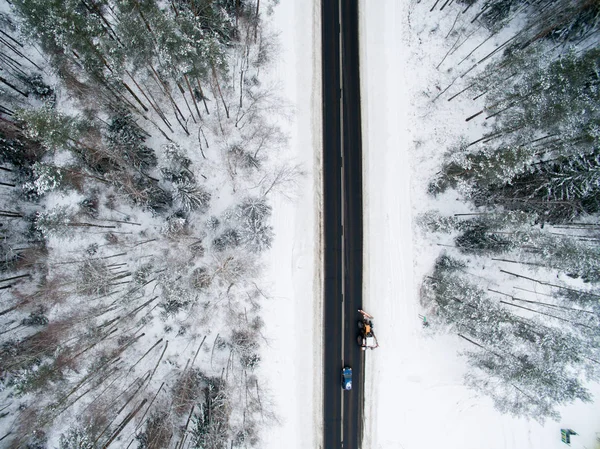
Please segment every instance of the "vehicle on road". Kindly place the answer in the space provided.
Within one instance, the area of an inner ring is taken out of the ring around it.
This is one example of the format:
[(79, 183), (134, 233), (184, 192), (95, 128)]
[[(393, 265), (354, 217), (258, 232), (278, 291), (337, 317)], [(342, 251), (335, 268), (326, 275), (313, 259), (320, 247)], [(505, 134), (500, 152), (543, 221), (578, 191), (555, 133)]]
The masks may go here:
[(352, 369), (347, 366), (342, 369), (342, 388), (345, 390), (351, 390), (352, 388)]
[(361, 319), (359, 320), (358, 325), (360, 332), (358, 339), (358, 343), (362, 350), (373, 349), (377, 348), (379, 345), (373, 329), (374, 328), (373, 321), (374, 317), (363, 310), (357, 310), (361, 315)]

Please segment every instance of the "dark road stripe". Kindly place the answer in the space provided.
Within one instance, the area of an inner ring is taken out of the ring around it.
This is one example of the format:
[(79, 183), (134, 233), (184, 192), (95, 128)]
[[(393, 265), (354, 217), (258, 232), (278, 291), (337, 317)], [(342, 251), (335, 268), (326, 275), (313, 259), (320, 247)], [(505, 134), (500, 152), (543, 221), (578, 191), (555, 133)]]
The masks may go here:
[[(363, 247), (362, 163), (358, 27), (358, 0), (322, 1), (322, 71), (323, 113), (323, 195), (325, 295), (324, 318), (324, 449), (342, 448), (355, 449), (360, 447), (362, 435), (364, 377), (363, 354), (357, 343), (358, 329), (358, 310), (362, 305), (362, 281)], [(341, 388), (341, 369), (345, 364), (353, 368), (353, 390), (344, 392)], [(340, 49), (340, 30), (342, 45)]]

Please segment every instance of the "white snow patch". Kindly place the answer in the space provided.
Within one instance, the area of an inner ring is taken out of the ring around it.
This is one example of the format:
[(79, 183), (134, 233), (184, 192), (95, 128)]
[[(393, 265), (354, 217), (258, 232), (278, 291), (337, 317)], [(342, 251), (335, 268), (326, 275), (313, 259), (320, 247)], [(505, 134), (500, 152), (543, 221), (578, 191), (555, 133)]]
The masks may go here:
[(321, 323), (322, 319), (319, 245), (320, 147), (321, 143), (320, 46), (320, 11), (318, 4), (310, 2), (282, 2), (275, 10), (274, 25), (280, 32), (281, 52), (273, 76), (283, 83), (283, 97), (295, 105), (295, 118), (286, 131), (290, 137), (288, 154), (301, 164), (307, 175), (302, 181), (298, 196), (291, 201), (278, 196), (273, 201), (273, 222), (275, 237), (266, 274), (272, 286), (270, 290), (271, 300), (264, 303), (263, 310), (268, 341), (262, 355), (261, 374), (267, 381), (279, 423), (263, 435), (265, 448), (279, 449), (283, 447), (317, 447), (322, 438), (322, 419)]

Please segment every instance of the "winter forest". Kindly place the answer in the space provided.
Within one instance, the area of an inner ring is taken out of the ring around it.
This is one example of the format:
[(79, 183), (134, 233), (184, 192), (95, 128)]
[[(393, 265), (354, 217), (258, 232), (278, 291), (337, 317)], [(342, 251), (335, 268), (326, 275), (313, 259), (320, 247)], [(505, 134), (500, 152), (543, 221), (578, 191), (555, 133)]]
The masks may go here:
[(291, 108), (277, 97), (277, 85), (262, 75), (277, 53), (277, 39), (263, 26), (277, 0), (7, 0), (0, 9), (0, 183), (1, 244), (0, 315), (0, 439), (2, 447), (79, 449), (106, 447), (117, 441), (120, 448), (213, 448), (256, 447), (262, 428), (277, 419), (256, 370), (260, 363), (259, 347), (265, 339), (259, 304), (268, 294), (261, 284), (261, 253), (272, 245), (270, 197), (275, 193), (293, 197), (303, 169), (285, 156), (286, 138), (279, 125), (291, 117)]
[[(439, 0), (418, 7), (447, 12), (453, 27), (443, 32), (447, 50), (437, 69), (448, 74), (448, 83), (439, 86), (431, 99), (432, 108), (463, 102), (463, 110), (474, 111), (464, 116), (465, 128), (478, 121), (479, 133), (446, 142), (445, 155), (428, 187), (430, 198), (456, 198), (464, 205), (450, 213), (432, 209), (416, 218), (419, 229), (440, 248), (440, 255), (421, 285), (421, 303), (428, 313), (427, 332), (457, 334), (464, 344), (461, 355), (469, 366), (466, 383), (480, 393), (490, 396), (500, 411), (541, 421), (560, 418), (559, 407), (577, 401), (593, 401), (587, 385), (600, 377), (600, 3), (586, 0), (469, 0), (463, 1)], [(483, 101), (483, 108), (473, 109), (476, 101)]]
[[(286, 154), (288, 138), (281, 125), (293, 118), (293, 106), (281, 99), (268, 69), (278, 56), (277, 36), (267, 25), (278, 0), (0, 0), (0, 447), (33, 449), (152, 448), (244, 448), (260, 446), (261, 434), (280, 419), (258, 369), (268, 333), (261, 315), (261, 303), (271, 298), (263, 274), (264, 256), (275, 238), (271, 222), (273, 196), (295, 197), (305, 169)], [(431, 203), (458, 198), (456, 209), (430, 210), (417, 216), (415, 228), (439, 249), (439, 257), (422, 282), (419, 299), (428, 319), (424, 333), (459, 336), (465, 348), (460, 355), (469, 367), (465, 382), (479, 394), (490, 397), (501, 412), (543, 421), (560, 418), (560, 407), (578, 401), (593, 402), (588, 383), (600, 381), (600, 3), (590, 0), (420, 0), (410, 6), (452, 16), (452, 28), (440, 32), (434, 19), (428, 25), (448, 49), (437, 68), (446, 81), (427, 98), (431, 108), (451, 107), (461, 111), (483, 104), (464, 117), (465, 133), (443, 142), (444, 155), (427, 187)], [(478, 135), (465, 131), (475, 123)]]

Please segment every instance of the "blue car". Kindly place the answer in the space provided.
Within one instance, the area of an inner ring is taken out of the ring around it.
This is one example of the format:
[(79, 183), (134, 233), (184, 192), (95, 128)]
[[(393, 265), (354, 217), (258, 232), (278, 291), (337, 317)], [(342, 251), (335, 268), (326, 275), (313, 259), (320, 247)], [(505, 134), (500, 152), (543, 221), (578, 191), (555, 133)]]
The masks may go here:
[(352, 370), (351, 368), (346, 366), (342, 370), (342, 388), (345, 390), (351, 390), (352, 388)]

